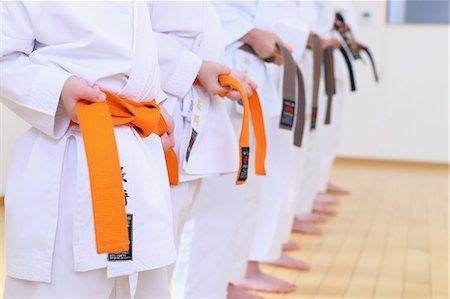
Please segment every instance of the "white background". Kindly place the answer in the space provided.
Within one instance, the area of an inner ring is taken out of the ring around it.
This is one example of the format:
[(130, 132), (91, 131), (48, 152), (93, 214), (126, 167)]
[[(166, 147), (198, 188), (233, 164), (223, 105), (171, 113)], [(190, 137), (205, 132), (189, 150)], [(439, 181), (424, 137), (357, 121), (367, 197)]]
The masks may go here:
[[(387, 25), (386, 20), (386, 1), (354, 1), (359, 27), (359, 38), (370, 46), (377, 63), (381, 79), (380, 84), (375, 84), (369, 65), (365, 66), (360, 62), (355, 63), (355, 68), (358, 92), (346, 96), (344, 103), (344, 117), (339, 152), (339, 156), (365, 158), (449, 163), (448, 150), (449, 128), (448, 118), (449, 112), (448, 86), (449, 82), (448, 66), (449, 60), (449, 25)], [(362, 16), (367, 11), (371, 17), (367, 21)]]

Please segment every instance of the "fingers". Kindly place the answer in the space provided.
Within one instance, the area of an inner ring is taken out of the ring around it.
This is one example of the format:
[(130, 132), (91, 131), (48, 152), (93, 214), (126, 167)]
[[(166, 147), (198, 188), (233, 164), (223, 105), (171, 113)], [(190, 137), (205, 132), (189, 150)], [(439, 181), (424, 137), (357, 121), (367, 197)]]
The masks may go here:
[(249, 98), (253, 93), (253, 90), (249, 84), (245, 84), (244, 87), (246, 93)]
[(218, 75), (227, 74), (228, 76), (231, 72), (232, 71), (231, 68), (228, 67), (224, 65), (220, 64), (219, 63), (218, 71)]
[(279, 66), (283, 65), (283, 60), (282, 56), (280, 52), (278, 52), (275, 56), (274, 62), (272, 62), (276, 64), (277, 65), (281, 65)]
[(106, 100), (106, 95), (102, 92), (100, 90), (98, 86), (91, 87), (86, 84), (86, 86), (81, 85), (78, 87), (77, 94), (77, 99), (82, 100), (90, 102), (102, 102)]
[(321, 42), (322, 48), (325, 49), (330, 46), (330, 41), (327, 39), (322, 39)]
[(230, 91), (228, 95), (226, 96), (230, 99), (234, 101), (237, 101), (241, 99), (241, 96), (239, 92), (235, 90), (231, 90), (233, 91)]
[[(253, 89), (257, 88), (257, 83), (248, 78), (247, 74), (244, 73), (233, 69), (230, 75), (235, 78), (238, 79), (242, 86), (243, 86), (244, 90), (248, 96), (251, 96), (253, 93)], [(240, 99), (240, 95), (239, 98), (237, 99)]]
[(218, 83), (211, 87), (209, 91), (208, 89), (209, 94), (215, 96), (213, 95), (227, 94), (231, 91), (230, 87), (226, 86), (221, 86), (219, 82), (216, 82)]
[(169, 114), (166, 109), (162, 106), (160, 106), (160, 112), (164, 119), (168, 128), (168, 133), (171, 134), (175, 131), (174, 130), (175, 125), (173, 119)]
[(250, 79), (249, 78), (248, 82), (252, 89), (254, 89), (258, 88), (258, 86), (256, 82)]
[(161, 136), (161, 141), (163, 148), (164, 152), (167, 152), (170, 148), (174, 146), (174, 143), (170, 137), (167, 133), (166, 133)]
[(339, 49), (341, 47), (341, 43), (338, 41), (340, 40), (338, 40), (334, 38), (334, 39), (331, 40), (331, 44), (334, 49)]

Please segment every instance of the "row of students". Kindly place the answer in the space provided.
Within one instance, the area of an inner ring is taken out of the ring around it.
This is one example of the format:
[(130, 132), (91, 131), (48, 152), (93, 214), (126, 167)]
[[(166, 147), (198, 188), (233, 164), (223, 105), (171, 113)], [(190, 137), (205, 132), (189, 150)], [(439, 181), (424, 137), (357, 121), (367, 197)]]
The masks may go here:
[[(326, 101), (320, 86), (317, 127), (310, 131), (313, 65), (310, 51), (311, 36), (321, 36), (322, 47), (339, 46), (332, 33), (336, 5), (321, 1), (267, 2), (263, 1), (189, 2), (152, 1), (148, 2), (6, 2), (2, 2), (1, 101), (31, 125), (32, 129), (20, 138), (14, 150), (5, 198), (7, 263), (5, 298), (73, 297), (112, 298), (118, 297), (159, 298), (253, 298), (245, 289), (290, 293), (296, 286), (261, 272), (260, 262), (303, 270), (310, 266), (283, 254), (291, 229), (306, 232), (318, 232), (309, 224), (322, 218), (310, 214), (314, 211), (333, 213), (327, 205), (334, 199), (323, 195), (334, 155), (337, 120), (331, 129), (323, 125)], [(288, 50), (303, 72), (307, 105), (302, 147), (292, 146), (293, 130), (280, 129), (280, 118), (284, 117), (283, 96), (283, 48)], [(241, 98), (252, 97), (252, 127), (246, 131), (242, 128), (246, 113)], [(262, 107), (263, 122), (257, 120), (257, 103)], [(113, 135), (110, 150), (100, 151), (109, 140)], [(175, 166), (172, 151), (179, 157)], [(244, 139), (250, 133), (249, 144)]]

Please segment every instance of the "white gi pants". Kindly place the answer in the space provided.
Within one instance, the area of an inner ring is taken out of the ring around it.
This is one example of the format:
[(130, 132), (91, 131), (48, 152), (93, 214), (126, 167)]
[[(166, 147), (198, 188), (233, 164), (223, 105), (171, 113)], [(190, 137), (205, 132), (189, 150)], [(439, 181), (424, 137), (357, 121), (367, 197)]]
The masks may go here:
[(336, 80), (336, 93), (333, 98), (333, 102), (331, 118), (331, 124), (324, 127), (320, 142), (321, 144), (320, 148), (321, 152), (321, 161), (319, 167), (319, 173), (318, 192), (326, 192), (331, 170), (335, 159), (338, 146), (339, 134), (342, 122), (343, 94), (343, 82), (340, 80)]
[(233, 258), (234, 237), (238, 228), (238, 220), (242, 203), (242, 196), (243, 186), (235, 186), (236, 174), (231, 174), (210, 176), (202, 179), (201, 185), (196, 193), (195, 201), (183, 229), (179, 245), (179, 253), (172, 281), (172, 298), (226, 298), (226, 291), (230, 278), (230, 274)]
[(302, 183), (302, 179), (306, 174), (305, 169), (308, 147), (309, 145), (311, 117), (306, 115), (305, 120), (305, 125), (303, 134), (302, 147), (291, 146), (290, 164), (288, 171), (289, 171), (288, 186), (286, 209), (284, 213), (285, 217), (282, 218), (283, 223), (280, 230), (280, 234), (283, 236), (283, 242), (285, 243), (289, 241), (294, 220), (296, 207), (300, 205), (301, 196), (300, 195), (303, 187)]
[(317, 194), (318, 186), (320, 179), (321, 149), (323, 139), (322, 135), (325, 125), (324, 125), (326, 110), (326, 96), (323, 92), (323, 84), (321, 84), (319, 90), (319, 99), (317, 121), (315, 130), (310, 132), (306, 149), (306, 160), (304, 166), (304, 170), (301, 175), (300, 192), (297, 196), (299, 196), (299, 200), (297, 201), (296, 214), (301, 215), (305, 215), (312, 212), (314, 200)]
[(293, 139), (292, 131), (279, 128), (280, 117), (268, 117), (264, 119), (267, 139), (267, 145), (266, 168), (267, 175), (261, 178), (259, 182), (261, 201), (257, 217), (256, 228), (254, 233), (252, 247), (249, 258), (250, 261), (267, 262), (273, 261), (279, 258), (282, 251), (283, 237), (280, 233), (280, 228), (283, 224), (284, 212), (286, 211), (287, 199), (287, 191), (289, 174), (290, 156)]

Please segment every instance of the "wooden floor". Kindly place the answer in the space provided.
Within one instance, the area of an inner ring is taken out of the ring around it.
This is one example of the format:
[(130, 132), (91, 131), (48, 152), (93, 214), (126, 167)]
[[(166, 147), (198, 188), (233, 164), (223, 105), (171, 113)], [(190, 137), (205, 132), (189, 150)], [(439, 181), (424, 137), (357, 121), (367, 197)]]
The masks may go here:
[[(449, 193), (448, 168), (444, 166), (343, 160), (339, 160), (335, 165), (332, 176), (334, 181), (352, 190), (351, 196), (339, 196), (338, 215), (323, 225), (324, 235), (319, 237), (294, 234), (291, 239), (302, 244), (302, 249), (291, 254), (310, 263), (313, 269), (308, 272), (299, 272), (266, 266), (264, 270), (299, 285), (295, 293), (284, 295), (262, 294), (266, 298), (352, 298), (356, 299), (375, 298), (385, 299), (410, 298), (448, 298), (448, 197)], [(0, 206), (0, 281), (4, 281), (4, 247), (3, 206)], [(3, 294), (3, 283), (0, 283), (0, 294)]]

